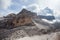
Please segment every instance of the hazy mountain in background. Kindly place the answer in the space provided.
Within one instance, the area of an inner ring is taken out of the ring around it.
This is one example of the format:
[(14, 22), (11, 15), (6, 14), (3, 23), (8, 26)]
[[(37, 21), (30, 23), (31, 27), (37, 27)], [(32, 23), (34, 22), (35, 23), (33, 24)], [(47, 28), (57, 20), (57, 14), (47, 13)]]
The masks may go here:
[(55, 20), (55, 18), (53, 14), (53, 10), (47, 7), (45, 8), (44, 9), (40, 11), (40, 15), (38, 15), (38, 18), (42, 19), (46, 19), (50, 21)]
[(50, 21), (55, 20), (55, 17), (54, 16), (50, 16), (38, 15), (38, 18), (42, 19), (46, 19)]

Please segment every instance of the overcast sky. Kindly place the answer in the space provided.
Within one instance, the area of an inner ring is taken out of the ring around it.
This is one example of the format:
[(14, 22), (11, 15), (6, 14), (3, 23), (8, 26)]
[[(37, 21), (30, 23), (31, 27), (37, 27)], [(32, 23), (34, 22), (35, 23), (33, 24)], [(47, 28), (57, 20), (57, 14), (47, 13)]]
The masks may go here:
[(0, 0), (0, 16), (2, 16), (6, 15), (10, 13), (16, 13), (20, 12), (23, 8), (26, 8), (30, 10), (39, 14), (38, 12), (40, 12), (40, 10), (46, 8), (44, 7), (49, 7), (49, 8), (54, 10), (55, 12), (56, 10), (55, 16), (60, 16), (60, 0)]

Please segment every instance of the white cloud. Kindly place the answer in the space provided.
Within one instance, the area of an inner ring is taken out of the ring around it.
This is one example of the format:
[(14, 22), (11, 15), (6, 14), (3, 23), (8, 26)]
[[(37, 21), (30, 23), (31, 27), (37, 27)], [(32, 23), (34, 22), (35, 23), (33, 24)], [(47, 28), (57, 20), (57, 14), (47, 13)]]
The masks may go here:
[(46, 14), (46, 16), (54, 16), (51, 14)]
[(43, 8), (47, 6), (52, 9), (56, 10), (60, 10), (60, 0), (38, 0), (37, 3), (41, 6), (39, 7)]
[(56, 13), (54, 13), (54, 15), (56, 19), (56, 20), (60, 20), (60, 11), (56, 11)]
[(37, 13), (41, 10), (40, 9), (38, 4), (32, 4), (27, 7), (33, 7), (34, 9), (34, 7), (36, 8), (32, 11)]
[(60, 16), (60, 11), (58, 11), (56, 10), (54, 14), (56, 17)]
[(0, 9), (6, 9), (11, 5), (12, 1), (13, 0), (0, 0)]
[(22, 10), (24, 8), (28, 8), (26, 6), (22, 6)]
[[(51, 9), (55, 10), (59, 10), (60, 12), (60, 0), (37, 0), (35, 5), (34, 3), (25, 7), (25, 8), (28, 7), (30, 8), (35, 7), (35, 10), (32, 10), (37, 13), (40, 11), (40, 10), (46, 8), (44, 7), (49, 7)], [(58, 14), (57, 13), (57, 15), (58, 15)]]
[(20, 2), (27, 2), (29, 0), (20, 0)]
[(2, 16), (0, 12), (0, 18)]
[(3, 17), (3, 12), (0, 12), (0, 17)]
[(38, 0), (37, 2), (39, 6), (40, 4), (40, 8), (43, 9), (44, 7), (48, 7), (54, 10), (54, 12), (55, 10), (54, 15), (57, 20), (60, 20), (60, 0)]
[[(52, 9), (60, 11), (60, 0), (34, 0), (37, 1), (34, 3), (33, 4), (30, 4), (28, 6), (25, 6), (23, 5), (23, 6), (21, 4), (22, 8), (25, 8), (34, 12), (38, 13), (38, 15), (41, 9), (42, 9), (48, 6), (49, 8), (52, 8)], [(0, 10), (1, 8), (6, 10), (12, 4), (12, 0), (0, 0)], [(22, 2), (22, 3), (29, 3), (30, 1), (27, 0), (19, 0), (20, 2)], [(60, 16), (60, 12), (58, 12), (55, 14), (55, 16)], [(15, 4), (16, 5), (16, 4), (20, 6), (21, 3), (15, 3), (13, 2), (13, 5)], [(10, 10), (9, 12), (11, 12)], [(14, 0), (15, 1), (15, 0)], [(26, 4), (25, 4), (26, 5)], [(16, 11), (16, 10), (15, 10)]]
[(27, 6), (22, 6), (22, 8), (24, 8), (33, 12), (34, 12), (38, 13), (40, 10), (40, 8), (38, 4), (31, 4)]

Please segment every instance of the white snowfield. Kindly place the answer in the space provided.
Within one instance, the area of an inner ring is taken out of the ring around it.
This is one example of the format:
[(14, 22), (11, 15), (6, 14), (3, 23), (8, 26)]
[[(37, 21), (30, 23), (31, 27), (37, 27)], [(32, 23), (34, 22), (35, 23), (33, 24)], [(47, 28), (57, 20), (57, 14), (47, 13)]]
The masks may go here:
[(51, 34), (44, 35), (38, 36), (40, 35), (30, 37), (26, 37), (18, 39), (15, 40), (60, 40), (59, 37), (60, 39), (60, 33), (53, 33)]

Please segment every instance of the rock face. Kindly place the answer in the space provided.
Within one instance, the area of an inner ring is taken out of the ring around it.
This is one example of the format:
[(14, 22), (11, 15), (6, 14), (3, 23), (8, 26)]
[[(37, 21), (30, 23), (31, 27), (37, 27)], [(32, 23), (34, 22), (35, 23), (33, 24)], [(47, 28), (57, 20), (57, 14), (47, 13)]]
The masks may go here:
[(32, 18), (36, 18), (37, 16), (37, 14), (29, 11), (25, 9), (22, 10), (22, 11), (17, 14), (12, 13), (10, 14), (3, 18), (6, 18), (4, 19), (5, 23), (3, 22), (5, 25), (5, 26), (9, 28), (9, 26), (14, 27), (12, 28), (19, 26), (31, 26), (36, 25), (32, 22)]
[(23, 9), (20, 13), (19, 12), (13, 22), (15, 25), (16, 26), (30, 26), (35, 24), (32, 22), (32, 18), (36, 17), (38, 15), (34, 13), (26, 10), (27, 9)]

